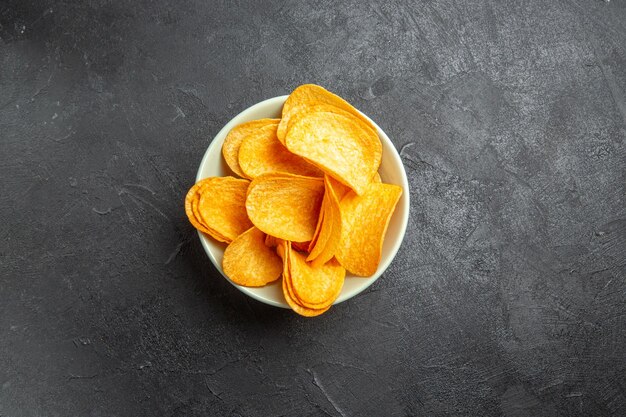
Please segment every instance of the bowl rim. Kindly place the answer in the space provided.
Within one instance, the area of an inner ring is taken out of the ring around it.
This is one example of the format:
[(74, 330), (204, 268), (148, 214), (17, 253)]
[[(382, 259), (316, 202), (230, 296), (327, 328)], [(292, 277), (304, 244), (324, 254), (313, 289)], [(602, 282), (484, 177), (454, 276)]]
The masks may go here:
[[(404, 240), (408, 223), (410, 207), (410, 191), (406, 171), (399, 153), (392, 141), (382, 129), (369, 117), (357, 109), (376, 129), (379, 137), (391, 151), (390, 153), (394, 163), (400, 169), (401, 185), (403, 192), (398, 204), (402, 206), (403, 215), (400, 221), (399, 237), (393, 241), (389, 254), (386, 258), (382, 259), (375, 274), (369, 277), (358, 278), (365, 283), (349, 293), (341, 293), (332, 305), (338, 304), (356, 296), (363, 292), (382, 276), (396, 256)], [(239, 120), (261, 108), (270, 105), (283, 104), (289, 95), (283, 95), (267, 99), (248, 107), (230, 119), (222, 129), (214, 136), (206, 150), (198, 168), (195, 181), (197, 182), (205, 178), (202, 174), (204, 168), (210, 161), (216, 147), (220, 147), (218, 151), (221, 157), (221, 145), (224, 141), (216, 139), (223, 137), (235, 126), (240, 124)], [(236, 284), (225, 275), (221, 266), (215, 257), (209, 245), (209, 238), (199, 231), (197, 232), (204, 250), (218, 272), (231, 284), (240, 291), (254, 299), (269, 305), (289, 309), (287, 302), (281, 302), (258, 294), (253, 287), (246, 287)]]

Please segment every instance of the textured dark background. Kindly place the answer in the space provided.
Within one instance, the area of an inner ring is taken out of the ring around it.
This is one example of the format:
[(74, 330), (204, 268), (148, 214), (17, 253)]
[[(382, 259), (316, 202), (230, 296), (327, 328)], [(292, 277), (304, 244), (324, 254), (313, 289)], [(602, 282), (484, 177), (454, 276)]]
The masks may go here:
[[(290, 416), (609, 416), (626, 416), (626, 2), (619, 0), (472, 1), (286, 2), (130, 1), (122, 2), (1, 1), (0, 10), (0, 416), (153, 416), (157, 415)], [(305, 319), (247, 298), (219, 276), (202, 251), (197, 236), (185, 218), (182, 201), (211, 138), (236, 113), (261, 100), (285, 93), (305, 82), (315, 82), (339, 93), (376, 120), (400, 149), (410, 180), (412, 201), (408, 233), (394, 264), (366, 293), (333, 308), (321, 318)]]

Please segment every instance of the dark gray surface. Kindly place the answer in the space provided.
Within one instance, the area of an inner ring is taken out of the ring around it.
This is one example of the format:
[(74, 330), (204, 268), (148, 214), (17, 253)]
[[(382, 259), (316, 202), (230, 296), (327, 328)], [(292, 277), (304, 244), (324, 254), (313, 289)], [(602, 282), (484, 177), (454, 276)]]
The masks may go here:
[[(179, 2), (88, 2), (2, 1), (0, 7), (0, 416), (152, 416), (156, 415), (311, 416), (413, 415), (524, 416), (626, 416), (626, 4), (622, 1), (427, 2), (311, 3)], [(286, 310), (265, 306), (241, 294), (215, 272), (183, 212), (183, 199), (211, 137), (236, 113), (261, 100), (285, 93), (305, 82), (316, 82), (344, 96), (379, 123), (401, 151), (410, 179), (412, 202), (408, 235), (389, 271), (363, 295), (335, 307), (320, 319), (303, 319)]]

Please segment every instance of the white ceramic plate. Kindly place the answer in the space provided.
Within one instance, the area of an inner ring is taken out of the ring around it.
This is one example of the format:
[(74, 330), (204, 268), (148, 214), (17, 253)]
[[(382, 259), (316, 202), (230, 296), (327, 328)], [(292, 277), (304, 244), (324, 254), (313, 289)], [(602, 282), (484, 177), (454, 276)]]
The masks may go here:
[[(404, 237), (408, 220), (409, 210), (409, 189), (406, 173), (400, 157), (393, 144), (386, 134), (372, 121), (377, 130), (382, 143), (383, 153), (381, 166), (379, 172), (383, 182), (399, 185), (404, 190), (391, 219), (384, 242), (382, 256), (378, 269), (372, 277), (364, 278), (347, 275), (342, 291), (334, 304), (342, 302), (359, 294), (376, 281), (388, 267), (398, 251)], [(196, 181), (209, 177), (234, 175), (223, 159), (221, 151), (224, 140), (228, 133), (234, 126), (252, 120), (264, 118), (279, 118), (287, 96), (279, 96), (261, 102), (248, 108), (236, 116), (221, 129), (209, 146), (202, 160), (197, 174)], [(255, 299), (273, 306), (289, 308), (284, 298), (280, 280), (267, 286), (256, 288), (239, 286), (225, 276), (222, 267), (222, 259), (226, 245), (216, 241), (198, 232), (202, 244), (211, 261), (227, 280), (241, 291)]]

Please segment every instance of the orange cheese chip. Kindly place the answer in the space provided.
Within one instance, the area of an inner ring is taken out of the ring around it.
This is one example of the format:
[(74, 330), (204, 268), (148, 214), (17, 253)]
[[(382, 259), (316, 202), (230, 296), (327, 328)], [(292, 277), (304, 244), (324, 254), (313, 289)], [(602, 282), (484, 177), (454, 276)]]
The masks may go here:
[(224, 272), (234, 283), (245, 286), (254, 287), (262, 286), (274, 281), (280, 277), (283, 267), (281, 258), (272, 249), (265, 245), (265, 234), (253, 226), (252, 228), (238, 236), (225, 250), (222, 264)]
[(272, 172), (283, 172), (306, 176), (315, 176), (320, 177), (324, 175), (319, 169), (302, 158), (288, 151), (278, 140), (276, 133), (277, 124), (271, 124), (257, 128), (254, 132), (249, 134), (244, 137), (239, 150), (238, 158), (239, 166), (246, 177), (252, 179), (262, 174)]
[(353, 274), (361, 276), (370, 276), (376, 272), (381, 256), (384, 237), (393, 211), (402, 193), (401, 186), (379, 183), (372, 183), (364, 194), (360, 196), (353, 192), (348, 193), (340, 202), (341, 218), (341, 238), (335, 255), (340, 264)]
[(252, 227), (252, 224), (248, 218), (245, 207), (246, 192), (250, 183), (248, 180), (231, 177), (211, 177), (203, 181), (200, 187), (200, 192), (201, 196), (198, 203), (198, 210), (200, 218), (210, 231), (216, 232), (214, 233), (208, 233), (219, 241), (219, 235), (227, 240), (221, 240), (229, 243), (242, 233)]
[(272, 125), (277, 126), (279, 122), (279, 119), (261, 119), (259, 120), (255, 120), (235, 126), (227, 135), (222, 146), (222, 152), (224, 159), (229, 167), (233, 172), (241, 177), (247, 178), (246, 177), (239, 164), (239, 153), (242, 142), (247, 136), (255, 134), (259, 128)]
[(380, 165), (382, 156), (382, 145), (376, 132), (369, 126), (361, 120), (349, 114), (341, 114), (324, 111), (315, 111), (306, 114), (289, 127), (285, 140), (287, 149), (311, 162), (336, 179), (356, 191), (359, 195), (364, 193)]
[(374, 130), (374, 127), (368, 119), (364, 117), (361, 113), (346, 101), (340, 97), (332, 93), (320, 86), (312, 84), (306, 84), (298, 87), (290, 94), (283, 106), (282, 117), (277, 131), (277, 135), (280, 141), (284, 143), (293, 118), (299, 114), (309, 112), (310, 107), (316, 105), (327, 105), (332, 106), (351, 114), (360, 119)]
[(322, 178), (307, 177), (281, 173), (271, 173), (259, 176), (251, 182), (245, 204), (249, 218), (255, 226), (267, 234), (286, 240), (300, 242), (308, 242), (313, 238), (324, 192), (324, 184)]

